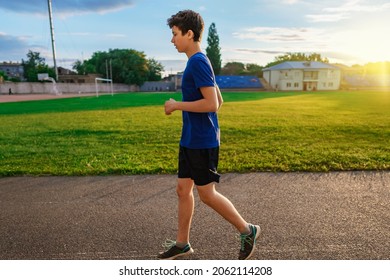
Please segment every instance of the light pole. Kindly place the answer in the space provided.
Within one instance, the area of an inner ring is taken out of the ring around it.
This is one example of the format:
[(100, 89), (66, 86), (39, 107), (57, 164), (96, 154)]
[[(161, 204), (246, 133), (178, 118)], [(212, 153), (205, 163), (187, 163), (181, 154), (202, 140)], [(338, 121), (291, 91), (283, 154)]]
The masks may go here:
[(50, 28), (52, 47), (53, 58), (54, 64), (55, 76), (55, 80), (58, 81), (58, 71), (56, 61), (56, 52), (55, 47), (54, 30), (52, 16), (52, 7), (51, 0), (48, 0), (49, 19), (50, 23)]

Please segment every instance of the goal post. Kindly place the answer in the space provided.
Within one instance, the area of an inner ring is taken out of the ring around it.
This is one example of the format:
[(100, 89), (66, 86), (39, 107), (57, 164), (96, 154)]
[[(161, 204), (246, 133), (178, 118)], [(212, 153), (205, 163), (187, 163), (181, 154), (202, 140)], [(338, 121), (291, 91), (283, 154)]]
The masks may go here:
[(112, 97), (113, 95), (113, 84), (112, 79), (96, 78), (95, 77), (95, 81), (96, 97), (100, 96), (99, 95), (99, 81), (103, 81), (110, 82), (110, 89)]

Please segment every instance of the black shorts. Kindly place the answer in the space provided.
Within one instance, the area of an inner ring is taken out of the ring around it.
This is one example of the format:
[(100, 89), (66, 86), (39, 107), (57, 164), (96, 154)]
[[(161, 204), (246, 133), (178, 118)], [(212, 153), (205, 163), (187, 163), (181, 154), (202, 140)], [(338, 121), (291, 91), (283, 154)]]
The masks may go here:
[(219, 183), (220, 178), (220, 174), (217, 173), (218, 160), (219, 156), (219, 147), (207, 149), (191, 149), (180, 146), (179, 155), (179, 165), (178, 178), (189, 178), (194, 180), (195, 185), (200, 186), (208, 185), (213, 182)]

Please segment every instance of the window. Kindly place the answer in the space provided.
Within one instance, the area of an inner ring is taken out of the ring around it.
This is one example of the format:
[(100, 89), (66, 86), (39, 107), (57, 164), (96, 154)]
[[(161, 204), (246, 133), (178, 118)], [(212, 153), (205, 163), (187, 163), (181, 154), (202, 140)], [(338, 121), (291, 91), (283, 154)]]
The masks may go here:
[(304, 74), (304, 78), (307, 79), (312, 79), (317, 80), (318, 78), (318, 71), (305, 71)]
[(299, 83), (297, 82), (294, 83), (294, 88), (299, 88)]
[(287, 84), (286, 82), (286, 87), (289, 88), (291, 88), (291, 83), (289, 81)]

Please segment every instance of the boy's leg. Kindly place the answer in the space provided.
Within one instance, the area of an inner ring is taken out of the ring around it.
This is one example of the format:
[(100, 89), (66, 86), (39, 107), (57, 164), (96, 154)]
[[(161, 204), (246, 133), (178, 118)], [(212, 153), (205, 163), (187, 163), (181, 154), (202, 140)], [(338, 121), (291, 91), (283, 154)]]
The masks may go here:
[(242, 217), (238, 212), (235, 207), (231, 202), (231, 201), (221, 194), (215, 190), (215, 186), (214, 182), (204, 186), (197, 186), (198, 193), (201, 200), (207, 205), (213, 209), (234, 226), (235, 226), (240, 233), (249, 233), (249, 229), (248, 224)]
[(240, 237), (241, 243), (241, 248), (239, 252), (239, 259), (243, 260), (247, 259), (251, 257), (255, 249), (256, 240), (260, 237), (260, 226), (248, 224), (241, 216), (236, 209), (232, 203), (224, 196), (215, 190), (215, 186), (213, 182), (209, 184), (204, 186), (197, 186), (198, 193), (202, 201), (213, 209), (229, 222), (236, 227), (239, 232), (241, 233)]
[(167, 241), (164, 246), (167, 250), (164, 252), (159, 253), (157, 257), (160, 259), (172, 259), (192, 253), (193, 251), (189, 243), (189, 239), (191, 223), (194, 209), (194, 203), (193, 188), (194, 182), (190, 179), (183, 179), (179, 178), (178, 181), (177, 189), (176, 189), (178, 197), (178, 229), (177, 234), (176, 241)]
[(193, 189), (194, 183), (192, 179), (186, 178), (179, 178), (178, 181), (177, 189), (176, 189), (178, 197), (178, 230), (177, 235), (176, 242), (181, 243), (185, 243), (185, 244), (189, 243), (189, 239), (191, 223), (194, 210), (194, 202)]

